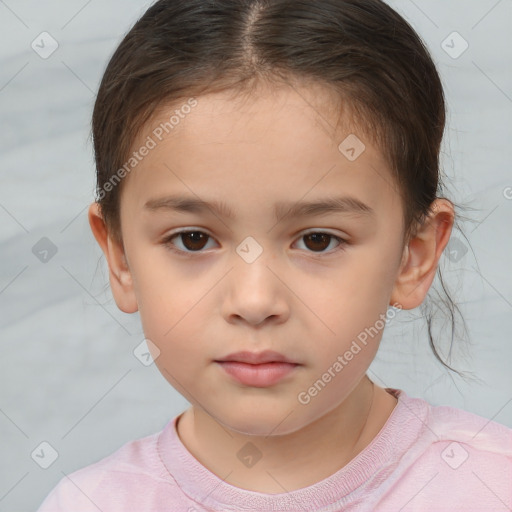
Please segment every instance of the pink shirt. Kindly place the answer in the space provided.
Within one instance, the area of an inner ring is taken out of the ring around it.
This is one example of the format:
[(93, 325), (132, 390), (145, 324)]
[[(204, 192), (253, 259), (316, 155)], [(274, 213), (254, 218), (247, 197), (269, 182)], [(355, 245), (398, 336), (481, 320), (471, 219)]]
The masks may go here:
[(428, 512), (451, 511), (505, 512), (512, 510), (512, 429), (461, 409), (443, 406), (432, 406), (422, 399), (409, 397), (403, 390), (386, 388), (398, 398), (398, 403), (382, 429), (369, 445), (348, 464), (329, 477), (311, 486), (286, 493), (268, 494), (240, 489), (225, 482), (200, 464), (181, 442), (176, 430), (177, 415), (160, 432), (125, 444), (114, 453), (93, 464), (78, 470), (63, 478), (47, 497), (37, 512), (117, 512), (124, 511), (145, 512), (254, 511), (261, 512), (280, 511), (321, 512), (352, 511)]

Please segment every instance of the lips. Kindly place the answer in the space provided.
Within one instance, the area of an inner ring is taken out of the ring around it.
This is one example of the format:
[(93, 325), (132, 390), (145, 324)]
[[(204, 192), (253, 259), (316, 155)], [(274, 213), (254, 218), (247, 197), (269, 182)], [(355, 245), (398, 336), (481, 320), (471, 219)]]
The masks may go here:
[(257, 365), (269, 363), (279, 363), (300, 364), (292, 360), (277, 352), (269, 350), (266, 350), (258, 353), (248, 351), (244, 351), (233, 353), (221, 359), (216, 360), (216, 362), (236, 362)]
[(219, 367), (223, 369), (226, 374), (243, 385), (247, 386), (263, 388), (272, 386), (277, 384), (284, 379), (293, 375), (300, 364), (275, 351), (267, 350), (257, 353), (248, 351), (244, 351), (233, 353), (221, 359), (215, 361)]
[(283, 362), (274, 362), (255, 364), (231, 361), (215, 362), (230, 378), (245, 386), (264, 388), (273, 386), (295, 374), (295, 371), (300, 365)]

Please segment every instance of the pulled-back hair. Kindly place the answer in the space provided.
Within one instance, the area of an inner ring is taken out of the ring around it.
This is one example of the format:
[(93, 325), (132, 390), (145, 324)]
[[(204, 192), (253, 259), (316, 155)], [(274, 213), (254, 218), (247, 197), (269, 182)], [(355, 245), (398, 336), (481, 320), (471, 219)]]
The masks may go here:
[[(135, 139), (161, 107), (183, 104), (202, 94), (231, 90), (249, 95), (257, 84), (321, 84), (332, 94), (339, 114), (358, 134), (374, 143), (386, 158), (403, 205), (405, 243), (431, 212), (432, 203), (443, 191), (439, 158), (446, 117), (443, 87), (434, 63), (422, 40), (404, 18), (381, 0), (159, 0), (149, 8), (126, 35), (114, 53), (103, 76), (94, 108), (92, 125), (97, 174), (97, 201), (111, 237), (121, 243), (120, 198), (123, 180), (116, 187), (112, 180), (129, 159)], [(451, 314), (453, 343), (455, 309), (460, 312), (447, 292), (438, 267), (438, 272)], [(440, 357), (432, 338), (431, 317), (427, 315), (429, 341), (437, 359), (450, 368)]]

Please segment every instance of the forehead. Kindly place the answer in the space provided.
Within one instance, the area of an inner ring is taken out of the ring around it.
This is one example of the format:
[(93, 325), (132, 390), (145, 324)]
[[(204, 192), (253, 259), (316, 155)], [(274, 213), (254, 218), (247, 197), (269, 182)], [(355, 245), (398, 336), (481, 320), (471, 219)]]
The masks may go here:
[[(296, 140), (300, 143), (301, 135), (312, 136), (313, 130), (324, 139), (332, 139), (335, 143), (352, 126), (352, 110), (349, 102), (343, 103), (333, 91), (320, 84), (312, 82), (305, 85), (291, 85), (287, 84), (273, 85), (262, 83), (243, 90), (229, 90), (211, 93), (192, 98), (187, 97), (175, 102), (171, 105), (163, 105), (158, 108), (149, 123), (144, 126), (138, 136), (139, 141), (151, 133), (159, 139), (159, 128), (163, 128), (162, 137), (167, 140), (178, 137), (181, 143), (194, 144), (212, 142), (231, 138), (242, 130), (245, 135), (254, 139), (260, 138), (264, 132), (280, 132), (279, 142), (291, 142), (284, 139), (286, 133), (283, 128), (289, 129), (292, 124)], [(192, 102), (196, 104), (192, 107), (188, 107)]]
[(259, 88), (250, 94), (240, 95), (230, 91), (208, 94), (195, 98), (193, 103), (187, 98), (168, 107), (161, 107), (140, 133), (134, 146), (135, 151), (151, 138), (153, 147), (129, 176), (126, 192), (130, 201), (135, 201), (137, 208), (164, 191), (186, 191), (200, 197), (205, 196), (224, 199), (230, 196), (236, 203), (237, 191), (241, 197), (252, 197), (256, 200), (297, 201), (305, 195), (329, 191), (334, 187), (340, 188), (339, 192), (356, 195), (364, 202), (377, 204), (396, 200), (397, 191), (383, 155), (364, 134), (350, 124), (351, 112), (348, 104), (334, 102), (332, 94), (321, 86), (310, 85), (306, 87)]

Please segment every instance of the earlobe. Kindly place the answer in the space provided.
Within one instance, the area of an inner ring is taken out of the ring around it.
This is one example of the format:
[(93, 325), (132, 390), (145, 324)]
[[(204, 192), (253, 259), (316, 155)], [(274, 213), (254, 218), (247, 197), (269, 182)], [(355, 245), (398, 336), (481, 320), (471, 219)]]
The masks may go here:
[(443, 199), (437, 199), (432, 205), (430, 214), (423, 224), (419, 227), (404, 249), (401, 263), (390, 300), (390, 304), (399, 303), (403, 309), (412, 309), (417, 307), (423, 302), (434, 279), (440, 257), (450, 238), (454, 220), (454, 212), (453, 205), (450, 201)]
[(138, 305), (136, 299), (131, 272), (128, 265), (122, 243), (117, 242), (109, 235), (108, 230), (101, 213), (98, 203), (94, 202), (89, 206), (88, 217), (90, 226), (94, 236), (101, 248), (106, 258), (109, 269), (109, 279), (113, 295), (117, 305), (122, 312), (129, 313), (133, 313), (138, 311)]

